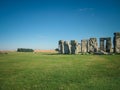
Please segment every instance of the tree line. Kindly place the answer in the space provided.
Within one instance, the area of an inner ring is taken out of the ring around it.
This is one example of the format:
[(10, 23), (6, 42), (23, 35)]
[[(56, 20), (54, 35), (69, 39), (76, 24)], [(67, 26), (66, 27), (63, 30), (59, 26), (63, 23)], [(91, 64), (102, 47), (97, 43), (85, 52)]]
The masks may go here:
[(34, 50), (33, 49), (23, 48), (19, 48), (18, 47), (17, 52), (34, 52)]

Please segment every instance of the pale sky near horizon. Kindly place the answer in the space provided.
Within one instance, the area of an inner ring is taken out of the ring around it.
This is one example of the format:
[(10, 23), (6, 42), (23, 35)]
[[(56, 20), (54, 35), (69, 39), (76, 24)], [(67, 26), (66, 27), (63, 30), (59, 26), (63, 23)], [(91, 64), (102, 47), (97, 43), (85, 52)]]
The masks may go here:
[(58, 47), (58, 41), (62, 39), (62, 40), (66, 40), (68, 41), (72, 40), (76, 40), (79, 42), (83, 39), (88, 39), (92, 37), (96, 37), (99, 43), (99, 38), (102, 37), (109, 37), (113, 38), (113, 33), (116, 32), (120, 32), (120, 0), (0, 0), (0, 50), (15, 50), (18, 48), (22, 48), (43, 49), (54, 49)]

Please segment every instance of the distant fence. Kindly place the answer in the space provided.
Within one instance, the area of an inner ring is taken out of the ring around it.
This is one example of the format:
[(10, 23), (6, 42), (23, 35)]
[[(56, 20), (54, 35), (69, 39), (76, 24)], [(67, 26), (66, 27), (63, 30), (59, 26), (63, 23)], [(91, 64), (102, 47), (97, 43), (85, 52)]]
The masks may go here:
[(18, 47), (17, 52), (34, 52), (34, 50), (32, 49), (20, 48), (19, 49)]

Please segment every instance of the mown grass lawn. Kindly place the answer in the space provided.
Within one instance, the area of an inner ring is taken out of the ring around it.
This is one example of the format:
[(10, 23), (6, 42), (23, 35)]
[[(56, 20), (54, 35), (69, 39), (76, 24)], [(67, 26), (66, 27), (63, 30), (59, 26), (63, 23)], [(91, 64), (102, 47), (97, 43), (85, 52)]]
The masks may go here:
[(0, 90), (120, 90), (120, 55), (63, 55), (44, 53), (17, 53), (13, 52), (15, 53), (1, 54), (0, 55)]

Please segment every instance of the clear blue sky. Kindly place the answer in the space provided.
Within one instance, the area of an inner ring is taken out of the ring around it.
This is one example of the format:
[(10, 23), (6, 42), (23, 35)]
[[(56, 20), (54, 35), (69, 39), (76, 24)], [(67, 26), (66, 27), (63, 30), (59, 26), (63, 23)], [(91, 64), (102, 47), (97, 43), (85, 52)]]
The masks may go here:
[(74, 39), (80, 42), (83, 39), (87, 39), (91, 37), (95, 37), (99, 40), (100, 37), (113, 37), (113, 33), (116, 32), (120, 32), (120, 0), (0, 0), (0, 50), (8, 50), (6, 49), (13, 50), (21, 47), (23, 48), (44, 49), (54, 49), (58, 47), (58, 40), (62, 39), (63, 40), (74, 40)]

